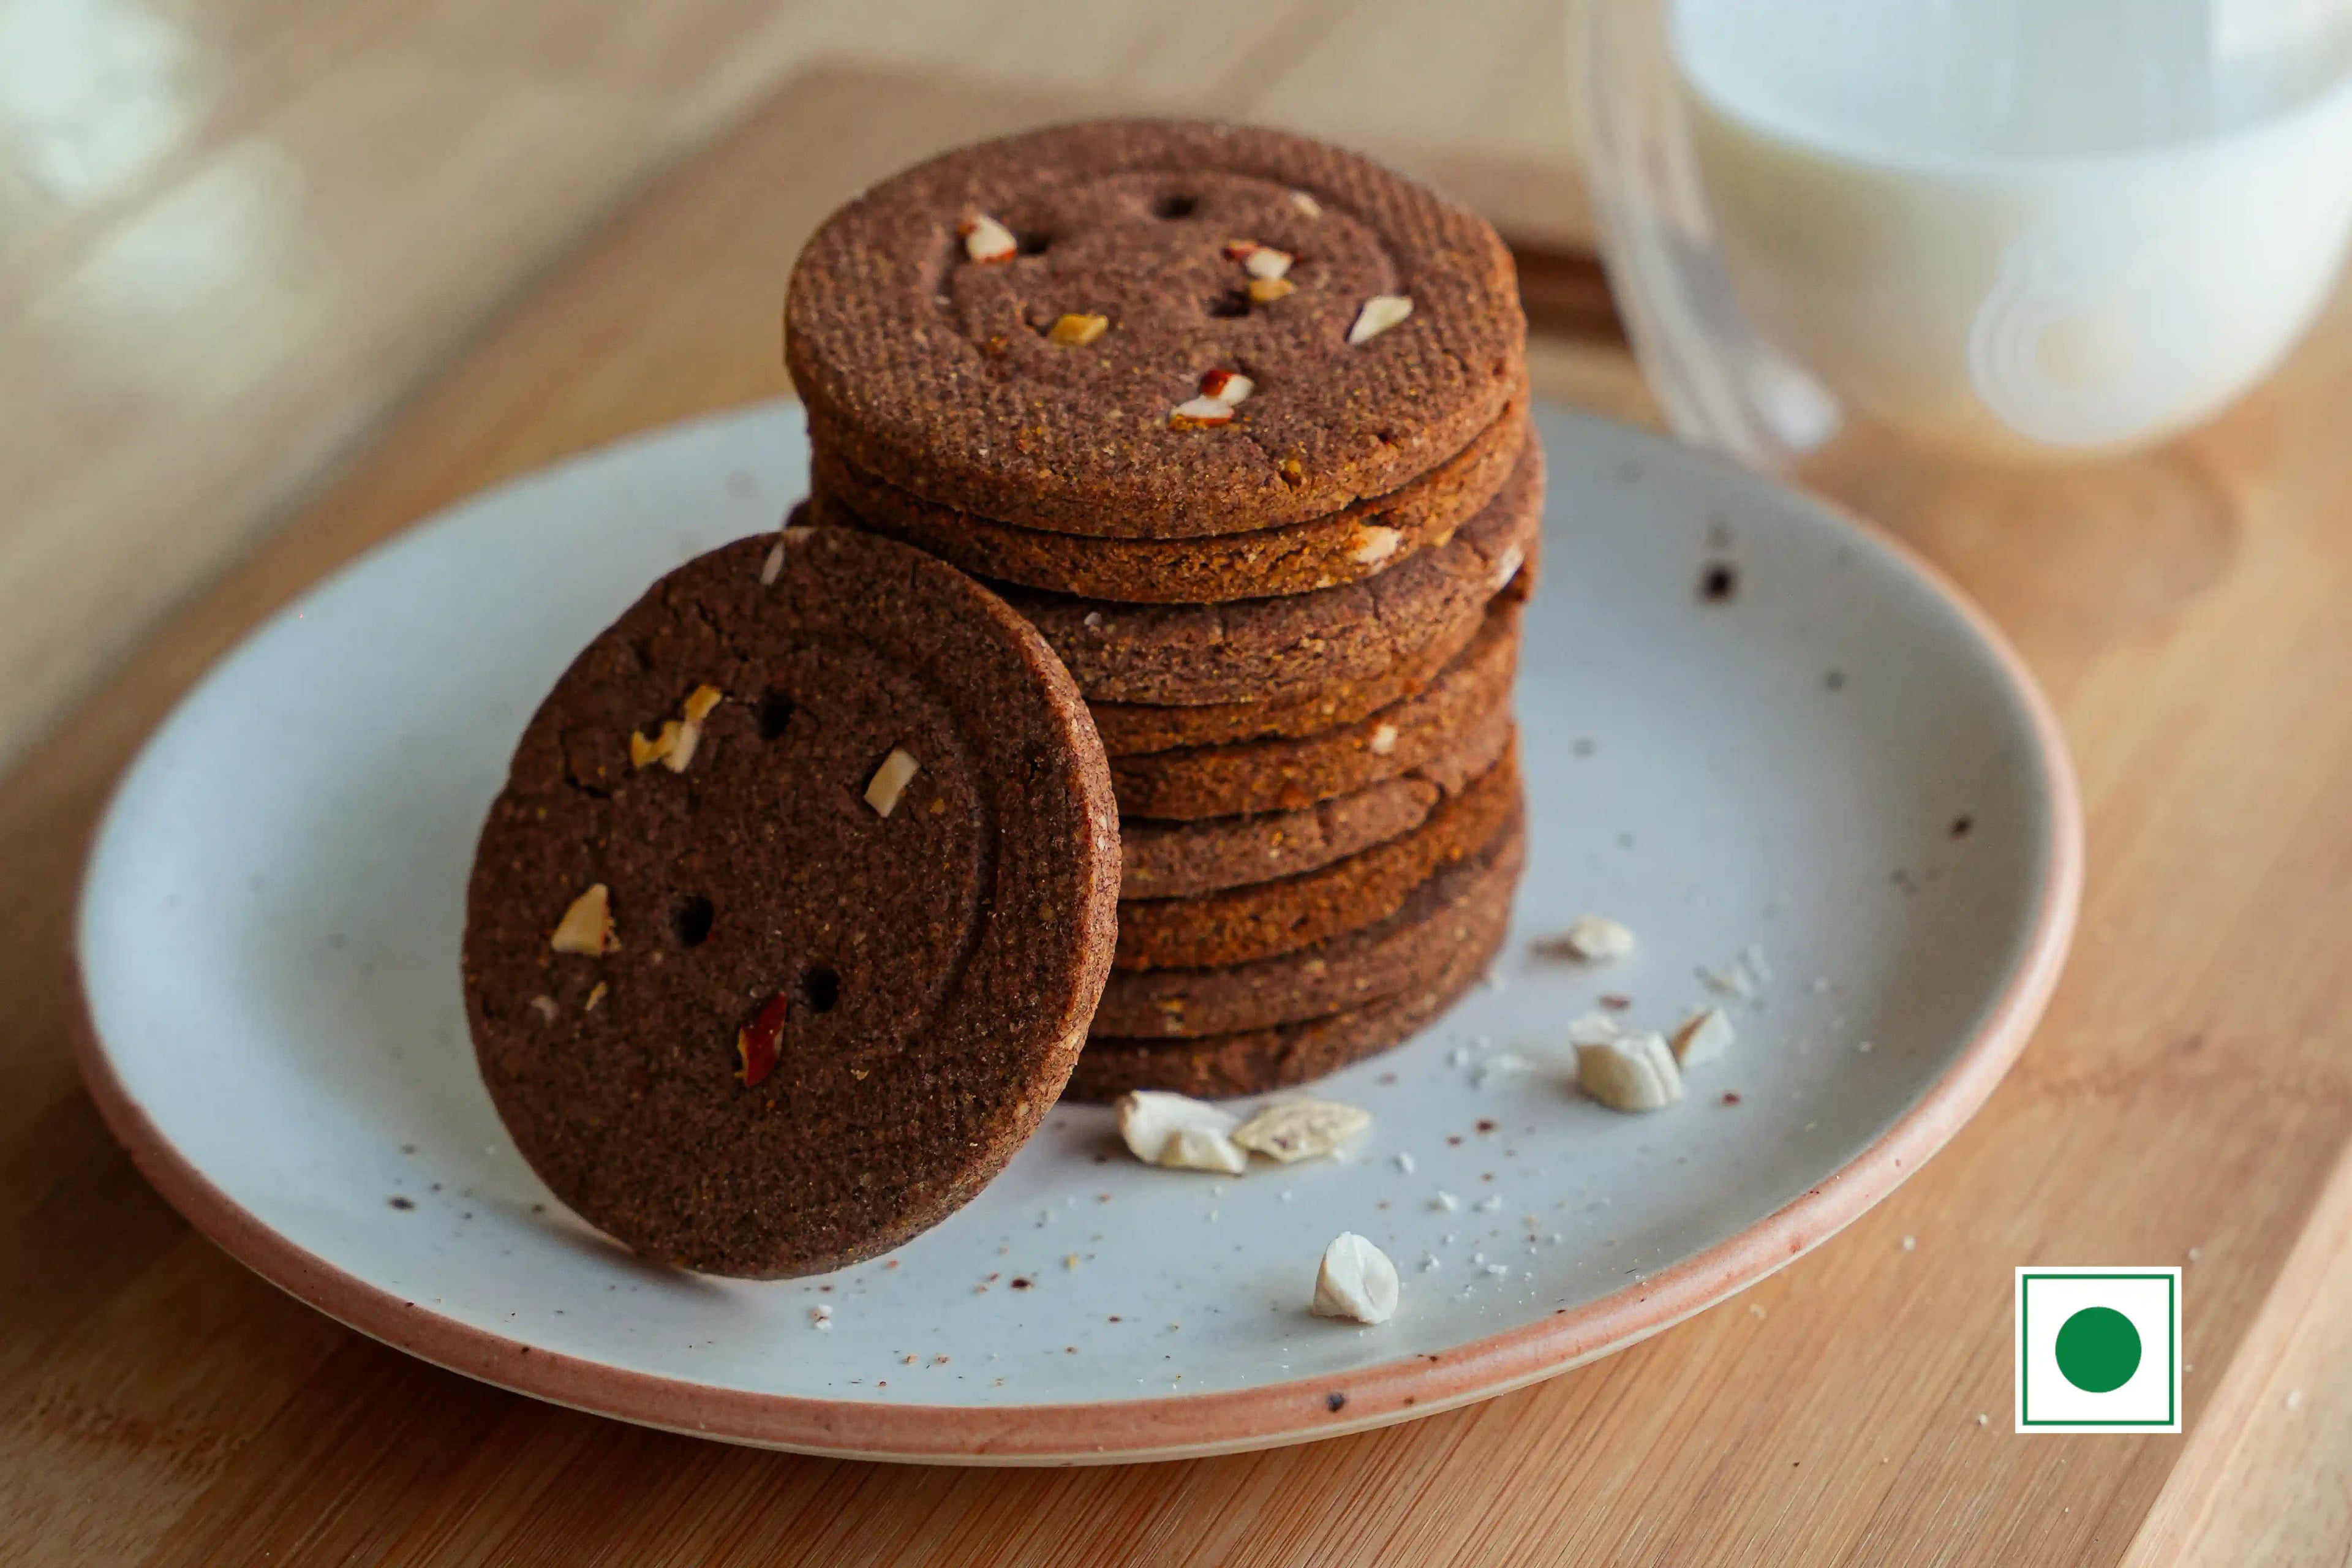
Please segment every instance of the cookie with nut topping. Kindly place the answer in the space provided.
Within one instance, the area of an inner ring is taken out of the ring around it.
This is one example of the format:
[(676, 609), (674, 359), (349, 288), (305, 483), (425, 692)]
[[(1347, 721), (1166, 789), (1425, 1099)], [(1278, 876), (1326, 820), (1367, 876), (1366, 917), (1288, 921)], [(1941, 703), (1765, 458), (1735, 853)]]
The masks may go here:
[(1069, 125), (970, 146), (929, 161), (877, 185), (827, 219), (795, 265), (785, 306), (785, 357), (819, 446), (870, 476), (939, 507), (1023, 529), (1096, 538), (1169, 541), (1288, 528), (1402, 489), (1496, 426), (1524, 384), (1524, 326), (1510, 256), (1487, 223), (1359, 154), (1287, 132), (1195, 121), (1136, 120)]
[(896, 542), (854, 531), (798, 527), (721, 547), (669, 573), (577, 657), (529, 722), (481, 834), (468, 890), (463, 984), (478, 1064), (498, 1110), (532, 1169), (581, 1216), (651, 1259), (716, 1273), (762, 1278), (828, 1270), (890, 1248), (945, 1217), (1003, 1166), (1053, 1102), (1074, 1063), (1113, 955), (1120, 848), (1107, 763), (1073, 680), (1037, 634), (996, 596), (953, 568)]

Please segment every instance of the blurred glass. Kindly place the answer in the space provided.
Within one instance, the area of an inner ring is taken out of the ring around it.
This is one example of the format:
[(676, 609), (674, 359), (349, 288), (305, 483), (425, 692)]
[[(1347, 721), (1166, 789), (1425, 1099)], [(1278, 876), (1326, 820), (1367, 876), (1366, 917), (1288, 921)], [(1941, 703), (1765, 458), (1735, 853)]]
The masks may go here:
[(2148, 445), (2210, 417), (2262, 380), (2302, 337), (2333, 290), (2352, 230), (2352, 0), (1588, 0), (1580, 8), (1584, 151), (1612, 283), (1649, 380), (1679, 434), (1774, 469), (1862, 431), (1970, 463), (2063, 460)]

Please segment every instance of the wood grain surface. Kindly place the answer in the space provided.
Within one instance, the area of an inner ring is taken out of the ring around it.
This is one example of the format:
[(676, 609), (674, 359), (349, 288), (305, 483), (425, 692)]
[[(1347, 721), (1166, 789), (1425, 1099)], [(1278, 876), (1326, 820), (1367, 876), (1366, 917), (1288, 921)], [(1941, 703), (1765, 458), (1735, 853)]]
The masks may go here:
[[(80, 707), (0, 790), (0, 969), (10, 1048), (0, 1058), (0, 1561), (41, 1563), (2342, 1563), (2351, 1536), (2343, 1490), (2352, 1394), (2340, 1331), (2310, 1302), (2345, 1287), (2352, 1199), (2352, 448), (2338, 430), (2352, 384), (2352, 307), (2342, 303), (2283, 377), (2212, 429), (2150, 458), (2034, 484), (1857, 457), (1818, 481), (1882, 516), (1947, 567), (1999, 617), (2046, 681), (2071, 731), (2090, 816), (2092, 866), (2077, 955), (2036, 1042), (1978, 1121), (1883, 1207), (1780, 1275), (1632, 1351), (1516, 1394), (1397, 1428), (1270, 1453), (1130, 1468), (1000, 1473), (869, 1466), (742, 1451), (594, 1420), (469, 1384), (361, 1340), (261, 1284), (188, 1231), (113, 1147), (70, 1077), (64, 942), (78, 858), (110, 780), (174, 696), (260, 616), (338, 562), (468, 491), (617, 434), (780, 392), (775, 307), (786, 265), (810, 226), (857, 186), (925, 153), (1072, 107), (932, 79), (834, 71), (806, 78), (596, 236), (404, 409), (331, 485)], [(2186, 1286), (2188, 1436), (2021, 1438), (2008, 1431), (2011, 1269), (2018, 1263), (2190, 1263)], [(1648, 410), (1621, 344), (1549, 341), (1532, 356), (1542, 391), (1640, 417)]]

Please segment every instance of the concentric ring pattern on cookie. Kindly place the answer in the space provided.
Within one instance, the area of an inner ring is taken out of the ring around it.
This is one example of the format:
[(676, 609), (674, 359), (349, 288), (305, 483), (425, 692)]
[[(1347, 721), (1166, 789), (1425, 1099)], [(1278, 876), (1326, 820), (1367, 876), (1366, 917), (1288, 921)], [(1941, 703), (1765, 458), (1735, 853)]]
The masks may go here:
[(808, 407), (813, 440), (865, 473), (939, 506), (1029, 530), (1106, 538), (1176, 540), (1295, 525), (1396, 490), (1454, 456), (1502, 418), (1524, 383), (1524, 327), (1509, 252), (1478, 216), (1360, 156), (1284, 132), (1186, 121), (1124, 121), (1050, 129), (953, 151), (880, 184), (828, 219), (797, 261), (785, 304), (786, 363)]
[(907, 546), (851, 530), (796, 528), (726, 545), (672, 571), (580, 654), (531, 718), (480, 837), (469, 889), (462, 973), (477, 1058), (495, 1106), (532, 1169), (581, 1216), (648, 1258), (720, 1274), (766, 1277), (822, 1271), (891, 1248), (945, 1217), (994, 1175), (1035, 1127), (1072, 1069), (1112, 957), (1119, 859), (1114, 801), (1100, 746), (1072, 681), (1034, 631), (970, 577)]

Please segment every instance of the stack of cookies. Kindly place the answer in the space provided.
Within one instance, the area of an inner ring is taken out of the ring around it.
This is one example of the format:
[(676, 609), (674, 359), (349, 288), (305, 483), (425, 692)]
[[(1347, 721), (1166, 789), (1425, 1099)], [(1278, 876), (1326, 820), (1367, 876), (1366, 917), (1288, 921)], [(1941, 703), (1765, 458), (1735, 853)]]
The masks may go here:
[(1190, 122), (1124, 121), (1066, 127), (958, 151), (884, 183), (831, 218), (799, 259), (786, 309), (787, 361), (811, 418), (814, 521), (890, 536), (983, 578), (1042, 635), (1075, 678), (1108, 756), (1124, 853), (1114, 969), (1066, 1092), (1097, 1100), (1140, 1087), (1231, 1096), (1302, 1081), (1403, 1039), (1476, 980), (1499, 945), (1525, 845), (1509, 692), (1542, 509), (1542, 454), (1528, 431), (1523, 322), (1507, 251), (1483, 220), (1361, 157), (1283, 132)]

